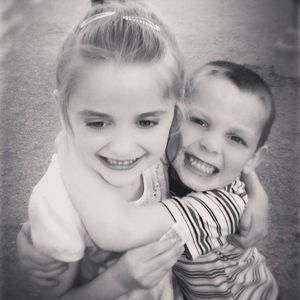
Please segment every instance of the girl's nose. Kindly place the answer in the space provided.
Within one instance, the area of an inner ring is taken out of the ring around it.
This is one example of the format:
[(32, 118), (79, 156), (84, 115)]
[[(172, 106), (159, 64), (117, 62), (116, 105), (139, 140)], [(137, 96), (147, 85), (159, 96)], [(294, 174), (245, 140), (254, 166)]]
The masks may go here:
[(111, 153), (111, 154), (116, 156), (116, 158), (132, 158), (131, 155), (133, 154), (135, 146), (134, 139), (134, 137), (126, 131), (122, 130), (117, 133), (110, 142), (109, 145), (109, 149)]

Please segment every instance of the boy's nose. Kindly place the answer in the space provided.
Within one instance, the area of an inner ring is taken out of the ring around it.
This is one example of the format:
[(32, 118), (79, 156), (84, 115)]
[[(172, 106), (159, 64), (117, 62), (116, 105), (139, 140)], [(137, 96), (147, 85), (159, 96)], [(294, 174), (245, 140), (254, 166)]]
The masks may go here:
[(218, 154), (220, 151), (221, 145), (220, 138), (219, 138), (215, 136), (203, 136), (199, 141), (199, 146), (202, 151), (212, 154)]

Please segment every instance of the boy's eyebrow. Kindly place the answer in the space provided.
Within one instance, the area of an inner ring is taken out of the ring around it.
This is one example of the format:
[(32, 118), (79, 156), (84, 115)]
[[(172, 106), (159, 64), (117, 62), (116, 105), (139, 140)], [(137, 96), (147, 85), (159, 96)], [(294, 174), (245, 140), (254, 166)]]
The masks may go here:
[(138, 116), (141, 117), (152, 117), (159, 116), (163, 115), (167, 113), (167, 111), (163, 110), (158, 110), (160, 111), (155, 111), (143, 113)]
[(247, 134), (248, 136), (248, 134), (252, 135), (251, 129), (250, 131), (249, 128), (245, 127), (241, 127), (243, 128), (231, 128), (229, 131), (228, 129), (229, 133), (239, 134), (244, 135), (242, 134)]

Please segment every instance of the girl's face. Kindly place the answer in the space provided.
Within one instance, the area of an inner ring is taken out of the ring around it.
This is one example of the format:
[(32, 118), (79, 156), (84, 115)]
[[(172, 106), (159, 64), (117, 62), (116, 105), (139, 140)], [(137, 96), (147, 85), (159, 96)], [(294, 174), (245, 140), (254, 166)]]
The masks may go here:
[(263, 126), (267, 116), (266, 110), (260, 100), (255, 95), (241, 91), (231, 83), (221, 78), (208, 77), (199, 83), (197, 94), (187, 104), (188, 115), (181, 128), (182, 138), (182, 148), (179, 153), (173, 164), (180, 178), (184, 184), (197, 191), (204, 191), (223, 187), (234, 181), (240, 174), (243, 169), (250, 168), (256, 164), (262, 153), (262, 149), (256, 150)]
[(109, 63), (97, 63), (93, 65), (86, 65), (81, 72), (80, 80), (70, 98), (69, 111), (69, 118), (73, 133), (72, 137), (76, 147), (84, 163), (98, 173), (110, 184), (116, 186), (124, 186), (134, 183), (144, 171), (160, 159), (164, 152), (174, 112), (175, 101), (163, 98), (163, 84), (161, 84), (161, 70), (158, 65), (124, 65)]

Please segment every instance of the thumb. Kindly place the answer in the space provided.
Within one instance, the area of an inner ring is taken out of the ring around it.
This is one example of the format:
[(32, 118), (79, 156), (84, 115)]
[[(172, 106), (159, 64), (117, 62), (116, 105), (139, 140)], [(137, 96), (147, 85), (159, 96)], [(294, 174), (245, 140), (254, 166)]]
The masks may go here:
[(245, 213), (242, 218), (240, 222), (239, 233), (242, 236), (244, 236), (248, 234), (252, 225), (253, 220), (253, 216), (250, 214)]

